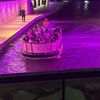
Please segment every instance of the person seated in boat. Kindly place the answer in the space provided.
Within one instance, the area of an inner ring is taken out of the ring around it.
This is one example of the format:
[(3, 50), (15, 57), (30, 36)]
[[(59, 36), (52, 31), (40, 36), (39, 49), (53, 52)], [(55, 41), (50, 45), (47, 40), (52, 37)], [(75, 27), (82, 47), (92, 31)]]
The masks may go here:
[(50, 26), (50, 22), (49, 22), (48, 18), (45, 18), (43, 22), (43, 26), (48, 27)]
[(35, 33), (35, 27), (33, 27), (32, 31), (33, 30), (32, 34), (34, 37)]
[(34, 27), (34, 34), (32, 34), (35, 38), (38, 37), (39, 32), (37, 27)]
[(62, 34), (62, 29), (59, 27), (57, 27), (57, 32), (58, 38), (60, 38)]
[(33, 29), (29, 29), (29, 31), (25, 33), (25, 37), (23, 39), (24, 41), (29, 42), (30, 36), (31, 38), (32, 30)]
[(23, 37), (23, 42), (28, 42), (29, 41), (29, 37), (25, 34), (24, 39)]
[(51, 42), (54, 42), (59, 39), (59, 34), (58, 30), (55, 29), (53, 32), (53, 34), (51, 34)]
[(56, 41), (54, 37), (54, 36), (53, 34), (50, 38), (51, 42), (55, 42)]
[(58, 33), (56, 29), (54, 32), (54, 39), (57, 40), (58, 40)]
[(44, 34), (45, 36), (45, 41), (48, 42), (50, 41), (50, 34), (48, 29), (46, 29), (44, 33), (46, 34)]

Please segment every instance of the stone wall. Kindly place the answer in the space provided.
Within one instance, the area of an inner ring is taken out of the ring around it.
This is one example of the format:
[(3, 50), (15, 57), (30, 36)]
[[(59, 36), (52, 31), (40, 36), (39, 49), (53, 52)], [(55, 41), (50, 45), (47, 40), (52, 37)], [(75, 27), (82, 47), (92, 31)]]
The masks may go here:
[[(42, 5), (44, 4), (42, 2), (43, 0), (33, 0), (33, 3), (36, 3), (36, 7), (34, 7), (34, 6), (31, 1), (32, 0), (9, 0), (7, 1), (0, 1), (0, 24), (4, 24), (10, 21), (15, 18), (16, 18), (16, 16), (20, 15), (20, 10), (24, 9), (26, 12), (26, 14), (32, 14), (34, 10), (34, 8), (37, 8), (41, 6)], [(46, 6), (48, 4), (48, 0), (46, 0)], [(40, 5), (39, 6), (39, 2), (37, 1), (40, 1)]]
[(16, 0), (12, 1), (4, 1), (0, 2), (0, 24), (3, 24), (15, 18), (19, 13), (19, 5), (17, 0), (15, 1)]
[(0, 1), (0, 24), (4, 24), (10, 21), (15, 18), (16, 18), (16, 15), (17, 17), (20, 13), (20, 10), (23, 9), (27, 12), (26, 13), (27, 15), (29, 10), (28, 7), (29, 7), (28, 4), (28, 2), (31, 0), (13, 0), (15, 1), (10, 0), (8, 1)]

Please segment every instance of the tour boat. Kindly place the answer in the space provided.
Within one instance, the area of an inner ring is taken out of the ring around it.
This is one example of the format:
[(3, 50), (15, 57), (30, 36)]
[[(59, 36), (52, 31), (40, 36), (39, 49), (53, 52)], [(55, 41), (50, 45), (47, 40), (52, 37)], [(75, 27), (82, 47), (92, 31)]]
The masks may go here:
[(24, 56), (31, 57), (42, 57), (40, 58), (46, 57), (50, 57), (58, 55), (61, 51), (62, 45), (62, 29), (57, 27), (49, 27), (39, 26), (35, 29), (34, 27), (34, 29), (32, 28), (29, 33), (26, 33), (29, 35), (25, 35), (25, 37), (23, 39), (23, 44), (22, 53)]

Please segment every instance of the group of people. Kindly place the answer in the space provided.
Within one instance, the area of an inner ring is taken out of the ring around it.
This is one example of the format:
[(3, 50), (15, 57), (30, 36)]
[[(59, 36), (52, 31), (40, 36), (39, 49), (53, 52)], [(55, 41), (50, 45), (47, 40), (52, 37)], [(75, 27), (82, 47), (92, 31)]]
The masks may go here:
[(26, 42), (35, 43), (42, 43), (53, 42), (59, 39), (59, 38), (61, 34), (61, 29), (58, 27), (52, 27), (51, 28), (50, 23), (46, 17), (44, 21), (43, 20), (43, 25), (42, 26), (38, 26), (30, 28), (26, 34), (25, 35), (24, 39), (22, 39)]

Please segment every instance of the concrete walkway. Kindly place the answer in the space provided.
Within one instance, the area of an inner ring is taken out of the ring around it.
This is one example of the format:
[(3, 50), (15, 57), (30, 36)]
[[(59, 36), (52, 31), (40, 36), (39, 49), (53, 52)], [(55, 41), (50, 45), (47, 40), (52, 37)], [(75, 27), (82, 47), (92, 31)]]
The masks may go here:
[(22, 23), (21, 16), (16, 17), (16, 19), (15, 19), (10, 22), (3, 25), (0, 25), (0, 44), (1, 44), (6, 41), (6, 40), (12, 36), (22, 28), (28, 24), (30, 23), (30, 21), (42, 15), (43, 14), (38, 14), (36, 15), (28, 15), (26, 16), (26, 20), (27, 21), (23, 22)]

